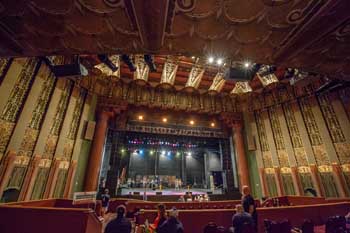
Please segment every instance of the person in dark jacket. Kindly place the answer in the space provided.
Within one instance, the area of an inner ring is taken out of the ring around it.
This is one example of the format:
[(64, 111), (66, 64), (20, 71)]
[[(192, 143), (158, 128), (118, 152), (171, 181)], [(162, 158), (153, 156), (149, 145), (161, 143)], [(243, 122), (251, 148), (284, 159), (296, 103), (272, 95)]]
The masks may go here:
[(182, 224), (178, 219), (178, 210), (177, 212), (176, 208), (172, 208), (169, 212), (169, 216), (167, 220), (162, 224), (158, 227), (158, 229), (157, 233), (183, 233), (184, 231), (183, 225)]
[(125, 216), (126, 211), (126, 207), (123, 205), (119, 205), (117, 208), (116, 213), (117, 211), (117, 217), (109, 222), (106, 227), (105, 229), (105, 233), (131, 233), (131, 230), (132, 228), (130, 220), (128, 220)]
[(252, 226), (254, 225), (252, 216), (249, 213), (245, 212), (242, 205), (236, 205), (236, 214), (233, 216), (232, 221), (232, 225), (234, 229), (234, 233), (241, 233), (244, 225), (248, 225)]
[(242, 200), (242, 204), (244, 211), (244, 212), (249, 213), (252, 217), (256, 226), (257, 222), (257, 217), (256, 206), (254, 198), (251, 196), (250, 189), (248, 186), (243, 186), (242, 189), (242, 195), (243, 193)]
[(104, 194), (101, 195), (102, 205), (103, 215), (107, 213), (110, 199), (109, 191), (110, 190), (106, 189), (104, 190)]

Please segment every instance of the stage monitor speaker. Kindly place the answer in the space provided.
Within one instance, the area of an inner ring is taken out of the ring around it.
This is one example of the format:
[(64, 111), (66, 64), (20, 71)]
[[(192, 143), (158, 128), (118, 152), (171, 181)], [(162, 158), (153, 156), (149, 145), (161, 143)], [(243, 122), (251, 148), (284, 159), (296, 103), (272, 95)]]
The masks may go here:
[(95, 121), (88, 121), (86, 125), (86, 131), (85, 129), (84, 139), (87, 140), (93, 140), (94, 133), (95, 129), (96, 123)]
[(156, 192), (156, 195), (162, 195), (162, 192)]
[(133, 192), (133, 195), (140, 195), (140, 192)]
[(187, 195), (191, 194), (192, 196), (192, 192), (186, 192), (186, 196)]
[(206, 193), (209, 195), (214, 193), (210, 191), (209, 191)]

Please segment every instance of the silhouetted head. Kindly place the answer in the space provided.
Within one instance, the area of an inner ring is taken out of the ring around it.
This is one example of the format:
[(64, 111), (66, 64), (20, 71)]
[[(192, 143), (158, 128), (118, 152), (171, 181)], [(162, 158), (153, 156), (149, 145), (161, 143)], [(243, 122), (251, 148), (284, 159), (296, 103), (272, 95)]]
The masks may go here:
[(124, 205), (120, 205), (116, 208), (117, 218), (121, 218), (125, 216), (126, 211), (126, 207)]
[(161, 215), (165, 215), (166, 213), (166, 208), (164, 204), (158, 204), (157, 209), (158, 209), (158, 213)]
[(250, 190), (249, 186), (244, 185), (242, 188), (242, 194), (245, 196), (250, 194)]
[(106, 188), (104, 191), (105, 194), (108, 194), (109, 193), (109, 189)]

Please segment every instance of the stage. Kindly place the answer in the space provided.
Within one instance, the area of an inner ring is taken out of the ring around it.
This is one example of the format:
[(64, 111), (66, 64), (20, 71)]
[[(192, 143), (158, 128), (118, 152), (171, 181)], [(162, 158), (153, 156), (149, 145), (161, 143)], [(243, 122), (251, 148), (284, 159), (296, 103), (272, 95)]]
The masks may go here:
[(123, 188), (121, 194), (122, 196), (127, 195), (134, 194), (134, 192), (141, 194), (139, 195), (144, 195), (145, 190), (146, 191), (146, 195), (149, 196), (157, 195), (157, 192), (161, 192), (163, 196), (165, 195), (174, 196), (178, 196), (185, 195), (187, 191), (188, 192), (192, 192), (192, 195), (203, 195), (208, 193), (215, 194), (222, 194), (222, 190), (220, 189), (213, 190), (207, 189), (161, 189), (163, 190), (158, 189), (154, 190), (147, 188), (146, 190), (143, 188)]

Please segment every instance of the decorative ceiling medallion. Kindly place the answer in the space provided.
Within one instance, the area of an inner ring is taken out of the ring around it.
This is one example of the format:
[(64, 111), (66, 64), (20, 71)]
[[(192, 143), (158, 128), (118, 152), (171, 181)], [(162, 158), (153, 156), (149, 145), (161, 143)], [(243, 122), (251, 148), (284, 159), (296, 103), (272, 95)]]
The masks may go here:
[(263, 86), (267, 86), (273, 83), (278, 82), (278, 80), (276, 76), (274, 75), (276, 74), (270, 74), (263, 76), (258, 73), (257, 74), (257, 75), (259, 79), (263, 85)]
[(211, 93), (217, 93), (221, 91), (225, 83), (224, 74), (225, 73), (220, 72), (218, 73), (217, 73), (210, 87), (209, 88), (208, 92)]
[(318, 166), (318, 168), (319, 172), (324, 173), (332, 172), (333, 171), (332, 166), (326, 165), (320, 165), (322, 166)]
[(176, 77), (177, 67), (178, 69), (178, 64), (176, 63), (172, 60), (168, 59), (164, 64), (164, 67), (162, 72), (161, 79), (160, 83), (162, 84), (166, 83), (167, 84), (173, 85)]
[(118, 55), (111, 55), (113, 56), (109, 56), (109, 58), (113, 64), (115, 64), (118, 69), (118, 70), (114, 72), (107, 66), (103, 63), (98, 64), (94, 66), (96, 68), (102, 72), (102, 74), (106, 75), (107, 76), (114, 76), (119, 78), (120, 76), (120, 59)]
[(188, 80), (187, 80), (185, 88), (186, 87), (192, 87), (196, 89), (197, 89), (200, 83), (202, 78), (205, 71), (205, 69), (203, 67), (195, 65), (196, 66), (193, 66), (189, 74)]
[(250, 86), (248, 82), (236, 82), (234, 89), (231, 92), (231, 94), (242, 94), (250, 92), (252, 92), (252, 88)]
[(148, 80), (149, 71), (149, 67), (145, 62), (143, 56), (139, 55), (138, 54), (135, 58), (136, 72), (134, 72), (134, 80), (138, 81), (142, 81), (147, 82)]

